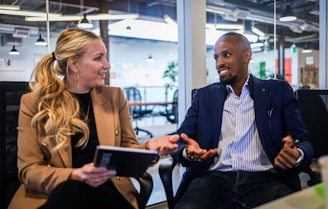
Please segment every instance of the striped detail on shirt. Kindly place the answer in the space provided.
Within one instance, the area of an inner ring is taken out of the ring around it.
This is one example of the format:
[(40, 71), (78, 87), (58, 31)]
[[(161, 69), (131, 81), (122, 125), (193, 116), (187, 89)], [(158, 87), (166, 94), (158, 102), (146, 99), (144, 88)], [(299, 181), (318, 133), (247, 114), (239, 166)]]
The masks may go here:
[(218, 148), (218, 156), (210, 170), (229, 171), (241, 170), (246, 171), (264, 171), (273, 168), (273, 166), (265, 152), (261, 144), (258, 133), (255, 121), (255, 117), (254, 102), (250, 95), (247, 83), (246, 82), (239, 97), (234, 93), (232, 88), (228, 85), (228, 94), (224, 104), (221, 132)]

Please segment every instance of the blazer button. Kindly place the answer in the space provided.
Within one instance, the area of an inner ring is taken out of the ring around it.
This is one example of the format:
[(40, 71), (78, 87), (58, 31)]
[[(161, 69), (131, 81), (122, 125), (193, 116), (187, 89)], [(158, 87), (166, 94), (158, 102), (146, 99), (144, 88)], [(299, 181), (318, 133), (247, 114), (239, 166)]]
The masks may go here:
[(119, 134), (119, 130), (115, 130), (115, 135), (118, 135)]

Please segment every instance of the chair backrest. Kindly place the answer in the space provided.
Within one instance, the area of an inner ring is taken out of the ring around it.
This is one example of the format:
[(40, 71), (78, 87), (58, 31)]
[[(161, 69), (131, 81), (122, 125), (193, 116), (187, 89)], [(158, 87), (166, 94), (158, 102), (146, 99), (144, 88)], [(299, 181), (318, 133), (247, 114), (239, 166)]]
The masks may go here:
[[(178, 164), (176, 160), (172, 157), (168, 163), (161, 163), (159, 166), (159, 173), (164, 189), (166, 195), (167, 203), (169, 209), (173, 209), (175, 205), (176, 200), (180, 198), (187, 188), (187, 186), (190, 182), (190, 178), (188, 179), (184, 178), (187, 177), (184, 175), (180, 182), (176, 192), (174, 195), (173, 188), (173, 182), (172, 175), (174, 167)], [(197, 89), (192, 89), (191, 94), (191, 98), (193, 101), (194, 94), (196, 93)], [(176, 96), (178, 96), (178, 89), (174, 94), (176, 93)]]
[[(141, 102), (142, 100), (142, 99), (141, 95), (140, 90), (135, 87), (127, 87), (123, 89), (124, 95), (125, 93), (126, 99), (130, 102)], [(135, 106), (131, 105), (129, 106), (130, 114), (132, 114), (135, 116), (132, 118), (137, 118), (137, 116), (138, 112), (142, 111), (142, 106)]]
[(140, 90), (135, 87), (127, 87), (123, 89), (124, 92), (127, 100), (129, 101), (133, 101), (140, 102), (142, 100)]
[(328, 132), (328, 113), (327, 109), (328, 105), (328, 90), (301, 89), (296, 91), (296, 96), (298, 100), (300, 105), (301, 113), (302, 117), (307, 128), (314, 147), (314, 157), (317, 158), (325, 154), (328, 154), (328, 138), (327, 140)]
[(21, 96), (25, 93), (29, 91), (28, 82), (17, 82), (1, 81), (0, 84), (0, 151), (0, 208), (6, 208), (12, 196), (16, 190), (20, 183), (17, 177), (17, 134), (18, 116), (20, 101)]

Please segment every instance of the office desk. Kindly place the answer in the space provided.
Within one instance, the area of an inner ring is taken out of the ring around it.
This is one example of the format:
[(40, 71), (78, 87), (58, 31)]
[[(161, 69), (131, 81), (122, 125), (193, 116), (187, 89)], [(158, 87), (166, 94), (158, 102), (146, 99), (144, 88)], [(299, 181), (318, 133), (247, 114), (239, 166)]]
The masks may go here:
[(287, 196), (281, 198), (262, 205), (255, 208), (253, 209), (325, 209), (325, 204), (323, 194), (323, 184), (317, 184), (317, 185), (307, 188), (304, 189), (300, 191)]
[[(129, 110), (131, 115), (131, 119), (135, 121), (135, 125), (134, 130), (138, 138), (138, 139), (149, 138), (153, 138), (154, 134), (149, 131), (145, 129), (139, 128), (138, 125), (137, 120), (140, 118), (146, 117), (155, 116), (153, 112), (154, 112), (155, 105), (156, 106), (165, 106), (171, 104), (172, 104), (172, 102), (162, 101), (152, 101), (148, 102), (140, 101), (128, 101)], [(144, 135), (142, 136), (139, 135), (139, 132), (142, 132), (146, 134), (144, 137)]]
[(150, 106), (155, 105), (153, 106), (158, 105), (168, 105), (173, 103), (170, 101), (153, 101), (149, 102), (135, 101), (128, 101), (128, 105), (131, 106)]

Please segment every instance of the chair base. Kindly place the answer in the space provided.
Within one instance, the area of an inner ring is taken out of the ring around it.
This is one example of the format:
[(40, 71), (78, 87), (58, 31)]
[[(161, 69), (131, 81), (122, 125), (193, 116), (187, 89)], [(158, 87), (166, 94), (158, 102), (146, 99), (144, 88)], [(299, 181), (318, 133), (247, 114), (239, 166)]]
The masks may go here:
[(138, 128), (140, 127), (135, 127), (134, 130), (137, 136), (138, 136), (140, 132), (144, 132), (145, 133), (147, 137), (152, 138), (153, 138), (153, 134), (149, 131), (144, 129)]

